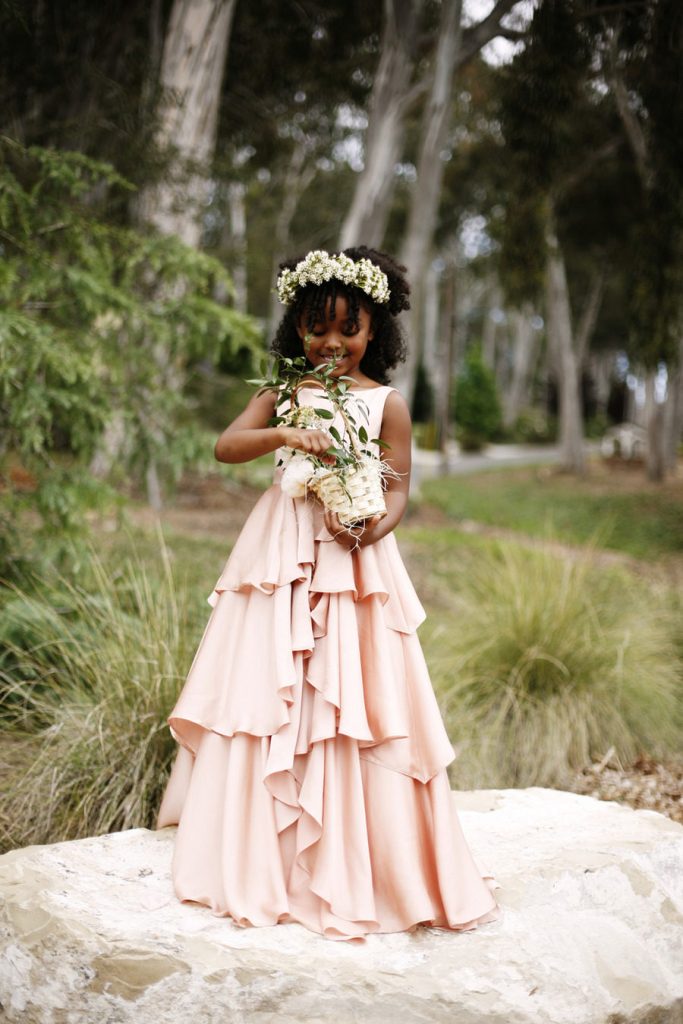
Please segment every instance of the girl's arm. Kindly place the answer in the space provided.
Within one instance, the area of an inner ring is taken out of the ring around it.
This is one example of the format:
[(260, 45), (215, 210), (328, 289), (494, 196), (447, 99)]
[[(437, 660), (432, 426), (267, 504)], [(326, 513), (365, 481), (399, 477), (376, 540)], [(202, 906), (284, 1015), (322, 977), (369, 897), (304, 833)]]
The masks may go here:
[(392, 476), (387, 476), (387, 487), (384, 494), (388, 514), (380, 519), (374, 517), (368, 520), (360, 533), (357, 528), (350, 534), (340, 523), (335, 513), (325, 511), (325, 521), (328, 529), (339, 543), (352, 549), (358, 545), (365, 546), (374, 543), (391, 532), (401, 520), (407, 507), (410, 483), (412, 435), (411, 419), (406, 401), (398, 391), (391, 391), (385, 402), (380, 438), (392, 447), (381, 450), (384, 461), (400, 475), (397, 479)]
[(268, 427), (268, 421), (275, 415), (276, 397), (273, 392), (265, 392), (252, 397), (242, 413), (220, 434), (214, 449), (215, 459), (225, 463), (239, 463), (246, 462), (273, 451), (284, 445), (321, 455), (333, 444), (333, 439), (325, 431), (301, 429), (286, 426)]

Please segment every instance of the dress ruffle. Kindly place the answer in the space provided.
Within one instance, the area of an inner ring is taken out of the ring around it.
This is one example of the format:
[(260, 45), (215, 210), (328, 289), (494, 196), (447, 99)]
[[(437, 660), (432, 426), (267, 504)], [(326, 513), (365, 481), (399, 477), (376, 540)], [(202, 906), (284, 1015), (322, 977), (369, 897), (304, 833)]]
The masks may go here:
[(351, 554), (331, 538), (317, 501), (288, 498), (275, 482), (258, 500), (209, 599), (212, 612), (183, 689), (168, 722), (181, 747), (159, 812), (158, 827), (178, 823), (173, 872), (178, 897), (203, 904), (243, 925), (269, 925), (294, 920), (330, 938), (361, 941), (367, 933), (410, 930), (421, 923), (463, 931), (501, 916), (492, 890), (500, 887), (489, 870), (472, 857), (452, 800), (446, 767), (456, 756), (443, 724), (416, 631), (425, 614), (400, 557), (394, 534)]

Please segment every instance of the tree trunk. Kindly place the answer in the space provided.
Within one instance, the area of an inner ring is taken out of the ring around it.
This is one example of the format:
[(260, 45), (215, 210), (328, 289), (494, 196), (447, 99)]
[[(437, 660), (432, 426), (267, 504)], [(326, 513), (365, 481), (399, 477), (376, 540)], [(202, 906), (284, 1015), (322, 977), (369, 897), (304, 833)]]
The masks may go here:
[(438, 210), (444, 166), (441, 154), (447, 140), (452, 102), (452, 86), (461, 35), (462, 0), (443, 0), (441, 21), (431, 88), (422, 117), (420, 148), (417, 166), (417, 180), (412, 192), (408, 223), (401, 253), (401, 261), (407, 266), (412, 288), (411, 305), (407, 323), (408, 343), (408, 356), (395, 381), (410, 404), (414, 391), (415, 373), (419, 360), (419, 327), (421, 320), (421, 297), (424, 275), (431, 248)]
[(429, 268), (425, 280), (423, 333), (424, 341), (422, 360), (425, 373), (434, 396), (442, 368), (440, 364), (441, 354), (441, 347), (439, 343), (439, 275), (433, 263)]
[(489, 369), (494, 373), (496, 365), (496, 346), (498, 330), (498, 323), (492, 314), (494, 310), (499, 308), (502, 301), (502, 296), (498, 285), (494, 284), (488, 296), (488, 307), (485, 314), (482, 330), (482, 360)]
[[(313, 181), (316, 173), (315, 163), (311, 159), (311, 152), (305, 137), (296, 140), (284, 178), (281, 204), (275, 221), (273, 257), (270, 281), (275, 282), (281, 261), (286, 255), (292, 222), (301, 197)], [(269, 335), (273, 332), (282, 312), (282, 307), (276, 292), (272, 291), (268, 330)]]
[(667, 471), (672, 472), (676, 469), (678, 450), (683, 434), (683, 330), (679, 339), (678, 362), (677, 367), (670, 374), (668, 384), (667, 413), (665, 425), (665, 467)]
[(595, 384), (596, 404), (598, 414), (606, 416), (607, 412), (615, 355), (613, 351), (608, 350), (594, 353), (590, 356), (590, 370)]
[[(168, 154), (169, 164), (163, 181), (143, 189), (138, 200), (137, 213), (141, 220), (153, 224), (161, 234), (176, 235), (188, 245), (198, 247), (202, 235), (204, 207), (210, 191), (209, 170), (215, 147), (221, 87), (225, 66), (235, 0), (174, 0), (164, 44), (160, 78), (161, 97), (157, 113), (158, 121), (157, 146)], [(165, 386), (182, 388), (184, 384), (182, 368), (170, 361), (166, 352), (159, 349), (154, 354)], [(146, 471), (148, 498), (154, 508), (161, 507), (161, 488), (156, 460), (151, 458)]]
[(247, 253), (246, 216), (246, 186), (243, 181), (237, 179), (227, 183), (222, 191), (221, 202), (222, 223), (218, 248), (218, 257), (230, 266), (233, 286), (232, 293), (224, 281), (217, 282), (213, 290), (214, 299), (224, 305), (231, 303), (238, 311), (246, 313), (248, 305), (246, 263)]
[(657, 370), (649, 370), (646, 375), (645, 386), (645, 401), (647, 438), (646, 467), (647, 477), (652, 481), (658, 482), (663, 481), (665, 474), (664, 403), (656, 401), (655, 386)]
[(340, 232), (340, 249), (359, 244), (379, 246), (383, 239), (395, 181), (394, 168), (401, 156), (405, 129), (405, 117), (411, 103), (422, 88), (411, 89), (418, 24), (424, 0), (384, 0), (384, 19), (380, 47), (380, 58), (371, 93), (366, 134), (364, 168), (358, 177), (353, 198)]
[(142, 191), (138, 204), (138, 217), (155, 225), (162, 234), (175, 234), (188, 244), (197, 247), (202, 231), (202, 212), (209, 188), (208, 172), (215, 146), (220, 96), (235, 0), (174, 0), (164, 46), (160, 79), (162, 94), (158, 111), (157, 145), (170, 156), (168, 172), (163, 181)]
[(247, 313), (246, 240), (246, 207), (245, 203), (246, 185), (240, 180), (229, 182), (227, 194), (232, 256), (231, 264), (234, 287), (234, 306), (239, 312)]
[(443, 277), (443, 300), (440, 335), (439, 356), (439, 374), (436, 382), (435, 397), (436, 443), (438, 448), (442, 453), (442, 467), (445, 473), (448, 467), (447, 450), (452, 410), (452, 384), (454, 372), (454, 361), (456, 353), (455, 335), (456, 325), (456, 266), (454, 262), (448, 264)]
[(515, 424), (524, 405), (528, 403), (528, 392), (537, 339), (537, 333), (531, 324), (533, 312), (530, 303), (525, 303), (520, 311), (513, 311), (510, 315), (513, 339), (512, 350), (512, 371), (510, 383), (503, 396), (503, 425), (509, 429)]
[(561, 460), (564, 468), (581, 475), (585, 474), (585, 460), (583, 446), (583, 430), (579, 380), (579, 367), (573, 342), (570, 304), (564, 259), (556, 234), (552, 208), (548, 214), (546, 224), (547, 263), (546, 276), (547, 333), (558, 385)]

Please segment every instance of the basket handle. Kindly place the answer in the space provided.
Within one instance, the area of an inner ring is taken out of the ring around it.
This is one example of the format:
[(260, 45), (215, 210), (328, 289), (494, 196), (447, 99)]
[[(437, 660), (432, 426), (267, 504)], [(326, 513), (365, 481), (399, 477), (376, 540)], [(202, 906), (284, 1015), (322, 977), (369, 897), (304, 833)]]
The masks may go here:
[[(352, 448), (356, 456), (361, 459), (363, 454), (362, 449), (359, 447), (352, 424), (349, 421), (341, 404), (325, 391), (326, 394), (332, 404), (338, 411), (345, 425), (348, 437)], [(290, 401), (291, 406), (299, 405), (297, 396), (299, 391), (307, 387), (321, 386), (314, 381), (301, 380), (292, 390)]]

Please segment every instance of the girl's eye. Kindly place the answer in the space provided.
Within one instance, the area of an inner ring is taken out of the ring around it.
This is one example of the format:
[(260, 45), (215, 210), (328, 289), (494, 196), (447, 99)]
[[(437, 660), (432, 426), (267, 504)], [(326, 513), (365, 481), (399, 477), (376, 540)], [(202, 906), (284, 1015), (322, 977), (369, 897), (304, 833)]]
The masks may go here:
[[(360, 325), (348, 322), (342, 327), (342, 333), (348, 336), (356, 335), (360, 329)], [(312, 335), (318, 338), (323, 336), (327, 333), (327, 329), (323, 326), (316, 326), (311, 331)]]

